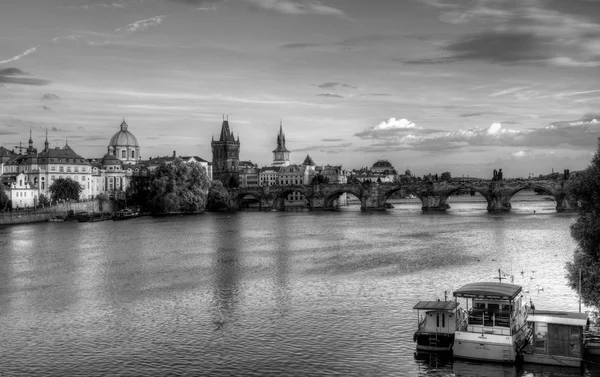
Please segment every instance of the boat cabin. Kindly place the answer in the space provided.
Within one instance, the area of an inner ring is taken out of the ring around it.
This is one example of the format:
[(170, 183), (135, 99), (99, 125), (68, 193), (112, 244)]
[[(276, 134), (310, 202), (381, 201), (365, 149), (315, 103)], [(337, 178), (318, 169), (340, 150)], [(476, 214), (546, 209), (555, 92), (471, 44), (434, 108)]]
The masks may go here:
[(418, 328), (414, 335), (414, 340), (417, 344), (417, 350), (436, 351), (451, 351), (454, 339), (454, 332), (460, 329), (462, 324), (466, 323), (465, 318), (466, 316), (463, 310), (459, 309), (459, 303), (455, 301), (436, 301), (420, 301), (412, 308), (417, 310)]
[(555, 365), (567, 365), (575, 367), (580, 367), (583, 358), (584, 342), (583, 334), (587, 323), (588, 318), (587, 314), (581, 313), (540, 310), (530, 310), (527, 320), (533, 330), (533, 334), (530, 343), (525, 349), (523, 355), (525, 362), (537, 363)]
[[(484, 282), (479, 282), (465, 285), (453, 293), (454, 297), (467, 299), (466, 308), (468, 315), (467, 320), (468, 322), (466, 331), (470, 332), (485, 333), (503, 335), (511, 335), (516, 333), (523, 324), (526, 316), (526, 312), (522, 305), (521, 286), (506, 283)], [(471, 304), (469, 308), (469, 299), (471, 299)]]

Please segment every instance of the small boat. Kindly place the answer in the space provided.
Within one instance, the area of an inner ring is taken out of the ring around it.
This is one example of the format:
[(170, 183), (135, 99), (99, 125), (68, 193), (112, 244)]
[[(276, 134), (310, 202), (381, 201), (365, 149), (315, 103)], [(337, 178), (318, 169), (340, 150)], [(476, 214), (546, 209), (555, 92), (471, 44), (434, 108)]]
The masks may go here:
[[(531, 329), (527, 323), (527, 306), (522, 303), (522, 286), (505, 283), (485, 282), (478, 282), (464, 285), (453, 293), (454, 297), (467, 299), (467, 324), (465, 330), (457, 330), (454, 337), (453, 350), (454, 357), (458, 358), (509, 363), (515, 363), (520, 356), (523, 348), (531, 335)], [(471, 307), (469, 310), (469, 301), (471, 301)]]
[(392, 209), (395, 207), (390, 203), (385, 203), (384, 206), (386, 209)]
[[(413, 341), (417, 343), (416, 348), (420, 351), (431, 351), (440, 352), (451, 351), (453, 344), (455, 331), (462, 329), (466, 326), (466, 312), (459, 307), (459, 303), (455, 301), (441, 301), (420, 301), (412, 308), (417, 310), (418, 322), (418, 328), (413, 337)], [(420, 315), (423, 310), (424, 314)]]
[(588, 318), (587, 314), (570, 312), (539, 310), (534, 310), (530, 307), (527, 320), (533, 331), (530, 342), (523, 350), (523, 361), (529, 363), (577, 367), (581, 367), (583, 359), (584, 343), (584, 332)]
[(65, 220), (66, 219), (62, 216), (56, 216), (49, 218), (48, 221), (51, 222), (64, 222)]
[(112, 219), (116, 221), (120, 220), (124, 220), (132, 218), (140, 217), (140, 212), (129, 208), (125, 208), (125, 209), (119, 211), (115, 213)]

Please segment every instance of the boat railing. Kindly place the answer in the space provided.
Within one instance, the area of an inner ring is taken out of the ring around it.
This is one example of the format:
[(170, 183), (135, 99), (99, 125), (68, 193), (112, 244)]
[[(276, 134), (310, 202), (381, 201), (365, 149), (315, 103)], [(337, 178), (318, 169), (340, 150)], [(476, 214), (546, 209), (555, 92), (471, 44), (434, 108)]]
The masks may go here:
[(486, 311), (482, 309), (472, 309), (469, 311), (468, 320), (470, 325), (479, 325), (489, 327), (504, 327), (509, 328), (511, 323), (510, 319), (510, 314), (507, 312), (492, 312)]
[(467, 327), (469, 315), (467, 311), (462, 308), (459, 308), (456, 313), (457, 317), (457, 321), (456, 328), (459, 331), (461, 331)]

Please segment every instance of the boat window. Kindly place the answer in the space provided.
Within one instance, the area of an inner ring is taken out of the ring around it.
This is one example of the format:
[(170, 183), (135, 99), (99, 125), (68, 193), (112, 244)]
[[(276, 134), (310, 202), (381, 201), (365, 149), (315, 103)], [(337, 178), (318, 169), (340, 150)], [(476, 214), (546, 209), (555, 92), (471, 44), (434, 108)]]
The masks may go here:
[(439, 312), (437, 315), (437, 325), (435, 326), (439, 327), (440, 323), (439, 322)]
[(445, 327), (445, 313), (442, 313), (442, 327)]
[(474, 308), (477, 309), (485, 309), (485, 303), (481, 302), (474, 302)]
[(491, 312), (495, 313), (499, 312), (499, 304), (496, 304), (488, 303), (487, 308), (488, 306), (488, 312), (493, 313)]

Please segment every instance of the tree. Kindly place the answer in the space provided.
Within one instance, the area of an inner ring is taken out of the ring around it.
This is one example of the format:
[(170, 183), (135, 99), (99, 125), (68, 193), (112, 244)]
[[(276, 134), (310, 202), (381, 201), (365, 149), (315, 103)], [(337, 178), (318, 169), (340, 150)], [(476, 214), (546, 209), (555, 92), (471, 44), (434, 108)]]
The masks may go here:
[(52, 200), (78, 200), (83, 188), (78, 182), (69, 178), (57, 178), (52, 184), (49, 188), (51, 195)]
[(600, 138), (598, 144), (598, 149), (592, 160), (591, 165), (578, 174), (572, 174), (567, 187), (571, 195), (570, 200), (572, 206), (578, 208), (579, 215), (575, 223), (571, 225), (571, 235), (578, 244), (574, 252), (573, 261), (567, 263), (567, 274), (568, 284), (574, 291), (579, 291), (580, 271), (582, 276), (581, 293), (582, 302), (586, 305), (600, 308)]
[(228, 208), (228, 204), (230, 197), (228, 192), (221, 181), (217, 180), (213, 180), (211, 183), (207, 198), (206, 208), (210, 211), (220, 211), (224, 209)]
[(204, 210), (209, 186), (208, 178), (205, 170), (201, 165), (193, 163), (186, 163), (177, 157), (171, 164), (163, 164), (156, 169), (149, 183), (148, 204), (152, 213), (175, 213), (180, 212), (195, 213)]
[(442, 181), (450, 181), (452, 179), (451, 174), (450, 172), (443, 172), (440, 177)]
[(8, 209), (10, 200), (8, 196), (5, 191), (4, 185), (1, 181), (0, 184), (0, 211), (4, 211)]
[(51, 204), (49, 199), (42, 193), (39, 197), (39, 204), (44, 207), (49, 206)]

